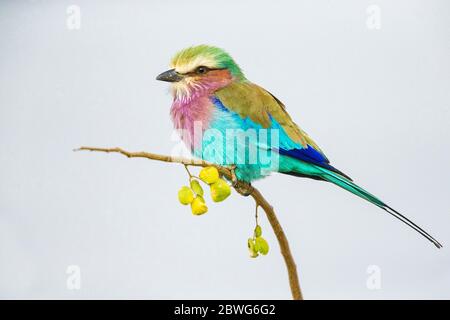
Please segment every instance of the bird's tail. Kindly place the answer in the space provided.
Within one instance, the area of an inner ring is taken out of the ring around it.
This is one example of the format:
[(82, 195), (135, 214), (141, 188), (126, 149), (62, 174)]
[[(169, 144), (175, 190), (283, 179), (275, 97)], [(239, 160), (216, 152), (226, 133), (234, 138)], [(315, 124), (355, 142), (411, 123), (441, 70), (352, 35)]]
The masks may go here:
[(332, 183), (362, 198), (379, 207), (387, 212), (407, 225), (419, 233), (431, 242), (438, 248), (443, 247), (440, 243), (429, 234), (406, 217), (383, 202), (376, 197), (357, 185), (353, 182), (342, 176), (329, 170), (322, 168), (318, 169), (324, 173), (319, 175), (322, 179)]

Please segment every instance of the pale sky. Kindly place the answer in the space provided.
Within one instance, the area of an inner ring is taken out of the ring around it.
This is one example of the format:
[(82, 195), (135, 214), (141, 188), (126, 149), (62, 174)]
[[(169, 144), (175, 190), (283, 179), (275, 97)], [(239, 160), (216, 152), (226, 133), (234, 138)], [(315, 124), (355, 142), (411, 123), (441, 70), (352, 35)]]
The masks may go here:
[[(198, 217), (177, 202), (177, 190), (188, 181), (183, 166), (103, 154), (75, 153), (71, 150), (81, 145), (116, 147), (170, 154), (176, 145), (169, 116), (171, 100), (167, 84), (155, 80), (156, 75), (167, 69), (171, 56), (183, 47), (203, 43), (223, 47), (237, 60), (250, 80), (265, 87), (283, 101), (294, 120), (318, 142), (333, 164), (360, 184), (424, 228), (445, 246), (440, 250), (380, 209), (330, 184), (277, 174), (255, 184), (274, 207), (285, 230), (298, 267), (302, 289), (306, 299), (450, 299), (450, 207), (448, 198), (450, 187), (450, 90), (449, 1), (384, 1), (209, 1), (35, 1), (1, 1), (0, 6), (0, 229), (0, 298), (65, 299), (120, 298), (173, 299), (290, 299), (286, 270), (275, 238), (264, 215), (260, 217), (263, 233), (271, 248), (267, 257), (248, 258), (247, 241), (254, 227), (252, 200), (235, 194), (221, 204), (209, 204), (209, 213)], [(80, 30), (68, 18), (73, 15), (72, 4), (81, 11)], [(68, 286), (75, 271), (80, 275), (79, 287)], [(372, 286), (375, 275), (379, 285)]]

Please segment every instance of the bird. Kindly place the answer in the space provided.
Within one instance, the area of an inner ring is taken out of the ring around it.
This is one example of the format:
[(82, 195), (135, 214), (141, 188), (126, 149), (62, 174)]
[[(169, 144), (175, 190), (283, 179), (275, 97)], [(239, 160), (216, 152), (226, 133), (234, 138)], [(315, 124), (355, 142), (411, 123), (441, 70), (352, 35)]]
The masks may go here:
[(207, 45), (197, 45), (183, 49), (174, 55), (170, 63), (170, 69), (158, 75), (155, 80), (170, 82), (170, 90), (173, 97), (170, 113), (175, 129), (179, 132), (184, 143), (193, 156), (218, 165), (232, 165), (237, 179), (249, 183), (268, 176), (274, 172), (332, 183), (369, 202), (385, 211), (413, 229), (431, 242), (439, 249), (443, 246), (428, 233), (409, 219), (358, 185), (347, 175), (333, 166), (325, 154), (309, 135), (294, 122), (283, 103), (269, 91), (247, 79), (240, 67), (226, 51), (218, 47)]

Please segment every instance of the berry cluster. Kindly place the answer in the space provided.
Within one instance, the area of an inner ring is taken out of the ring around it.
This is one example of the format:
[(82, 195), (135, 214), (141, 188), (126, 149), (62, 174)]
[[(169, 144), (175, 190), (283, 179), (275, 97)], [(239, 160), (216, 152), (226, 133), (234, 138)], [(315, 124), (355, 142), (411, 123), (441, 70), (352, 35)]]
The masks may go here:
[(199, 181), (200, 180), (209, 185), (211, 197), (214, 202), (220, 202), (226, 199), (231, 193), (231, 189), (227, 182), (220, 177), (218, 170), (214, 167), (205, 167), (200, 172), (198, 178), (189, 173), (190, 187), (184, 186), (179, 190), (178, 195), (179, 202), (184, 205), (190, 204), (192, 214), (197, 215), (201, 215), (209, 211), (204, 198), (204, 191)]
[(248, 243), (247, 241), (250, 257), (255, 258), (259, 256), (259, 254), (266, 255), (268, 255), (267, 254), (269, 250), (269, 246), (266, 240), (261, 236), (262, 234), (262, 230), (261, 226), (257, 224), (254, 230), (253, 237), (248, 239)]
[[(193, 215), (202, 215), (208, 211), (208, 209), (204, 197), (204, 191), (200, 182), (201, 181), (209, 186), (211, 198), (214, 202), (220, 202), (228, 198), (231, 193), (230, 185), (225, 180), (221, 178), (219, 172), (216, 167), (211, 166), (203, 168), (200, 172), (198, 177), (192, 175), (186, 166), (185, 166), (189, 176), (189, 186), (182, 186), (178, 192), (178, 199), (181, 204), (191, 206), (191, 211)], [(256, 226), (253, 233), (253, 237), (248, 239), (248, 248), (250, 257), (255, 258), (260, 255), (267, 255), (269, 248), (267, 241), (262, 236), (262, 229), (258, 222), (258, 207), (257, 205), (255, 214), (256, 222)]]

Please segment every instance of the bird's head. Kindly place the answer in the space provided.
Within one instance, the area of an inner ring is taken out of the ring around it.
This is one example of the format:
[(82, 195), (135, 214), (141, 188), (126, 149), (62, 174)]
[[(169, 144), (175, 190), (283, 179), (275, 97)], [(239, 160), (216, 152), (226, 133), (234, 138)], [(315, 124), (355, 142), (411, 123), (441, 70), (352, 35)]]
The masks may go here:
[(205, 45), (200, 45), (184, 49), (177, 53), (173, 58), (170, 65), (171, 69), (160, 74), (156, 79), (162, 81), (171, 82), (172, 92), (175, 98), (180, 98), (217, 90), (226, 86), (233, 81), (240, 80), (244, 80), (245, 78), (240, 68), (227, 52), (219, 48)]

